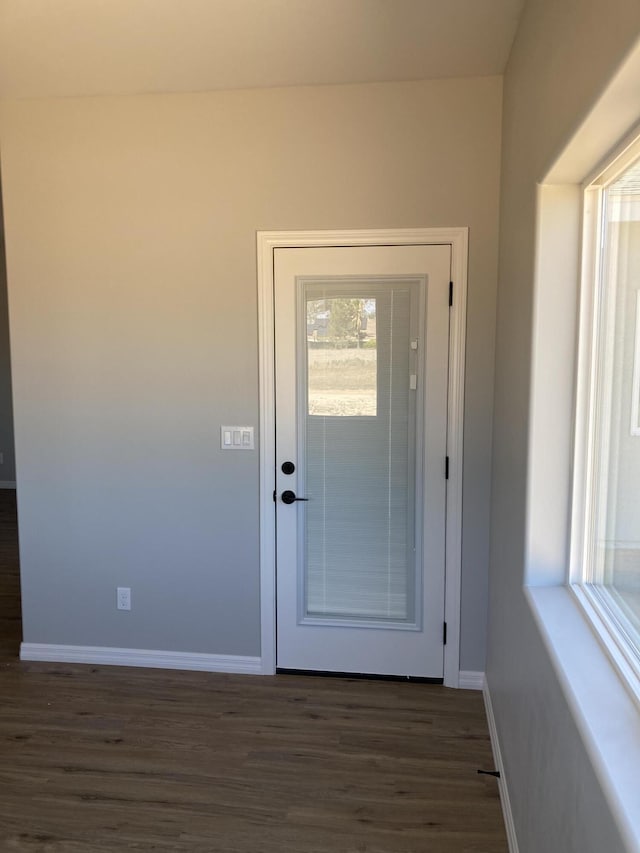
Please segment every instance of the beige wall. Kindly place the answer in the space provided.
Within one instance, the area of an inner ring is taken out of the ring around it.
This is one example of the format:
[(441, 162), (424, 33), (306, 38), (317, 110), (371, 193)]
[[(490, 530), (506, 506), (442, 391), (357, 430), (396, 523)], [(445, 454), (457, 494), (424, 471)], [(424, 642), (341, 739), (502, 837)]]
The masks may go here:
[[(220, 423), (258, 424), (255, 231), (259, 230), (470, 225), (470, 258), (464, 519), (462, 669), (483, 669), (484, 657), (501, 99), (501, 78), (175, 95), (8, 101), (1, 104), (0, 129), (7, 234), (25, 629), (25, 641), (259, 655), (258, 454), (219, 451)], [(132, 586), (134, 610), (125, 616), (115, 610), (115, 585)]]
[(3, 455), (3, 460), (0, 464), (0, 481), (4, 486), (11, 487), (15, 482), (15, 460), (14, 449), (10, 354), (8, 316), (6, 268), (2, 212), (0, 204), (0, 451)]
[[(493, 457), (489, 627), (487, 671), (521, 853), (598, 853), (625, 850), (621, 837), (549, 655), (524, 594), (528, 514), (545, 515), (539, 506), (527, 506), (530, 440), (530, 407), (533, 297), (538, 182), (542, 181), (583, 120), (587, 117), (640, 32), (640, 6), (630, 0), (613, 0), (607, 4), (594, 0), (531, 0), (526, 7), (505, 75), (499, 279)], [(548, 429), (564, 435), (573, 408), (571, 387), (553, 412), (548, 412)], [(577, 311), (573, 279), (557, 277), (556, 314), (567, 311), (567, 293)], [(562, 188), (555, 199), (559, 211), (580, 204), (578, 190)], [(561, 499), (560, 518), (556, 516), (546, 537), (556, 538), (559, 526), (566, 540), (567, 504)], [(555, 372), (566, 374), (573, 367), (560, 362), (538, 377), (540, 384), (555, 386)], [(536, 459), (541, 468), (560, 457), (554, 438)], [(566, 567), (561, 559), (548, 571), (548, 577), (562, 583)], [(570, 483), (571, 458), (565, 451), (561, 481)], [(556, 325), (557, 332), (568, 337), (567, 350), (574, 350), (567, 324)], [(545, 571), (532, 566), (530, 580), (540, 583)], [(574, 220), (566, 222), (568, 239), (578, 235)], [(543, 309), (551, 314), (552, 294), (546, 293)], [(537, 341), (538, 350), (544, 350), (545, 339)], [(549, 259), (540, 257), (541, 271)]]

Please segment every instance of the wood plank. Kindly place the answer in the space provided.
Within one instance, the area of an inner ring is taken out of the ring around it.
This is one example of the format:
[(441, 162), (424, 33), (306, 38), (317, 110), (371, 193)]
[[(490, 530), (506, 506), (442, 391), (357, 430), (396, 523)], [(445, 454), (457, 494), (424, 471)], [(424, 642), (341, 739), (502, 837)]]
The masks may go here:
[(100, 853), (123, 850), (246, 853), (363, 853), (506, 853), (507, 846), (495, 780), (477, 775), (476, 769), (493, 767), (481, 695), (425, 684), (290, 676), (263, 677), (24, 662), (17, 660), (20, 637), (19, 580), (14, 494), (0, 494), (0, 849), (54, 853)]

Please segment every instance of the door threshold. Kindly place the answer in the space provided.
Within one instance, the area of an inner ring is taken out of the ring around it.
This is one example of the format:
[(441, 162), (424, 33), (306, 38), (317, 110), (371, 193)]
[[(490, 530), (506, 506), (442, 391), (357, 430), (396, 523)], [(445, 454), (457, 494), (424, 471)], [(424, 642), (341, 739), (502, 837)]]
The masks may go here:
[(441, 685), (445, 682), (442, 677), (438, 678), (407, 675), (377, 674), (367, 673), (337, 672), (276, 667), (276, 674), (308, 676), (313, 676), (331, 678), (337, 678), (357, 680), (368, 680), (402, 682), (423, 683)]

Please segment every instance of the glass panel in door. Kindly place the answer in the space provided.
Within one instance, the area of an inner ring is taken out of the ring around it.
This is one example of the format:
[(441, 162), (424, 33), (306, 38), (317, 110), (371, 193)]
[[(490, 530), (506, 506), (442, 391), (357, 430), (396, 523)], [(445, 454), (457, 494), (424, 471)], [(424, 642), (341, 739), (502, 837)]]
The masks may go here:
[(416, 518), (421, 502), (418, 494), (421, 427), (417, 419), (422, 394), (418, 380), (418, 352), (420, 304), (424, 281), (419, 278), (338, 279), (299, 280), (297, 288), (301, 367), (298, 374), (300, 483), (307, 499), (299, 516), (300, 577), (299, 622), (315, 624), (378, 624), (383, 627), (411, 628), (419, 624), (420, 576), (417, 565)]

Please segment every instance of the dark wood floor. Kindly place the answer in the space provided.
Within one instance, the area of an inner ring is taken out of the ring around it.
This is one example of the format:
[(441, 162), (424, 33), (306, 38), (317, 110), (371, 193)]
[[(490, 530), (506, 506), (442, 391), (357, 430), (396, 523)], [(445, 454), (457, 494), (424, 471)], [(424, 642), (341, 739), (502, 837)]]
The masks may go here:
[(109, 667), (22, 663), (17, 660), (20, 635), (18, 566), (14, 493), (0, 491), (0, 850), (54, 853), (91, 853), (95, 851), (181, 851), (249, 853), (506, 853), (507, 848), (495, 780), (477, 775), (476, 769), (493, 767), (481, 694), (427, 685), (289, 676), (233, 676)]

